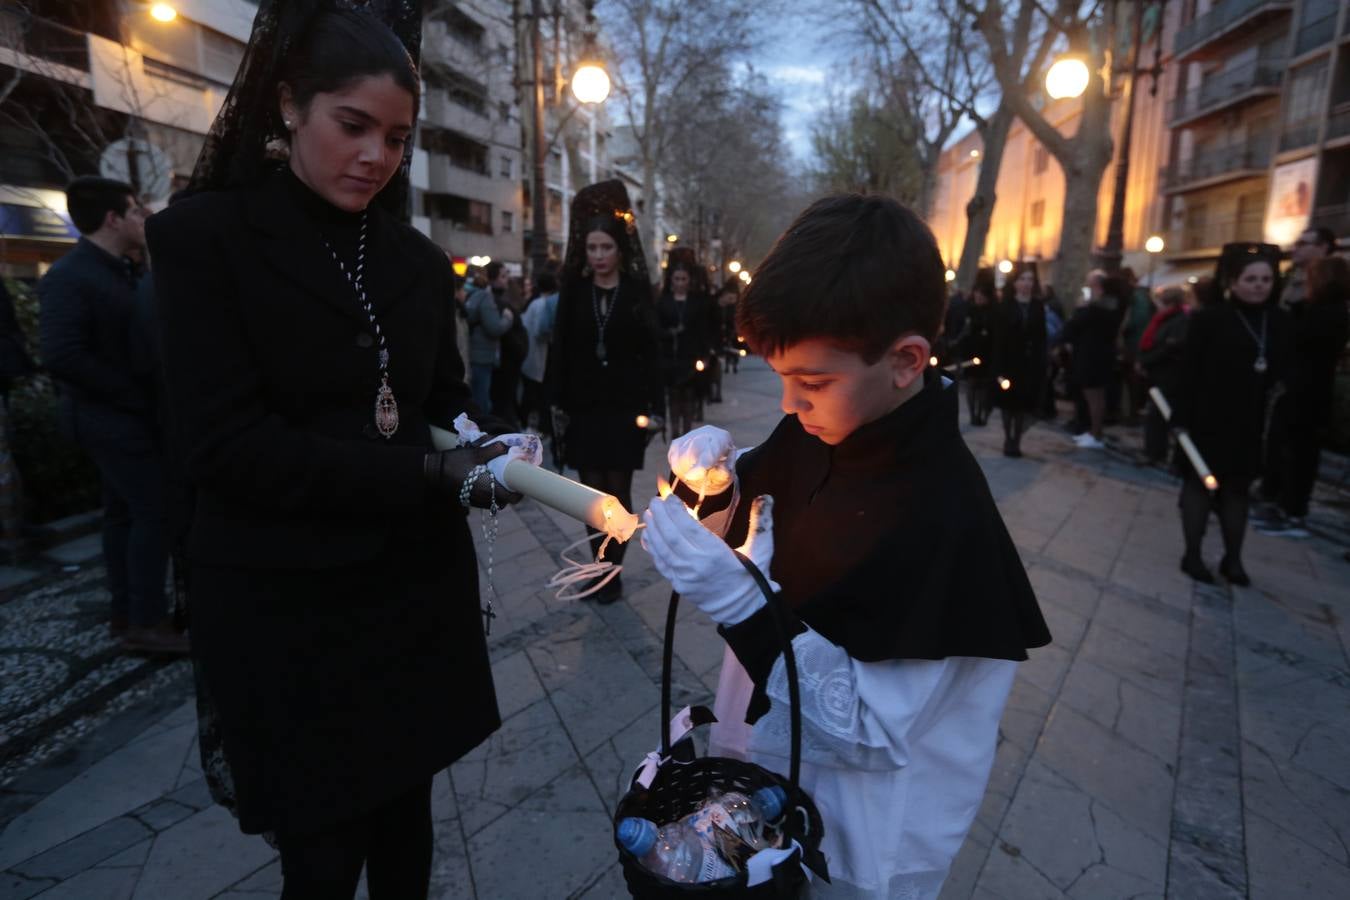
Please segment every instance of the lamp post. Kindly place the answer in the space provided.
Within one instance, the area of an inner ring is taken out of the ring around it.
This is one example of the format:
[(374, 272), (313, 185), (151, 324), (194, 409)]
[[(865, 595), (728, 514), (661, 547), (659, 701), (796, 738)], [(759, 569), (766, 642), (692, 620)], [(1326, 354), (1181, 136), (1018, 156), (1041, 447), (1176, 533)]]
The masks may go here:
[[(546, 192), (546, 164), (548, 143), (544, 131), (544, 67), (541, 22), (543, 14), (541, 0), (531, 0), (530, 28), (533, 80), (533, 176), (532, 183), (531, 272), (536, 275), (546, 267), (549, 255)], [(573, 74), (571, 85), (574, 97), (583, 104), (598, 104), (607, 98), (610, 88), (610, 80), (595, 51), (594, 32), (593, 0), (586, 2), (586, 22), (583, 59)], [(594, 115), (592, 115), (590, 144), (592, 176), (594, 181), (595, 162)]]
[[(1132, 5), (1133, 16), (1125, 81), (1122, 98), (1125, 104), (1125, 114), (1116, 161), (1113, 195), (1106, 240), (1097, 253), (1097, 265), (1109, 273), (1119, 272), (1123, 256), (1123, 228), (1134, 117), (1134, 98), (1137, 75), (1144, 74), (1152, 77), (1150, 95), (1156, 95), (1162, 65), (1160, 59), (1160, 36), (1152, 67), (1140, 71), (1138, 64), (1142, 40), (1144, 2), (1137, 0)], [(1055, 62), (1046, 73), (1046, 93), (1053, 99), (1080, 97), (1090, 82), (1090, 74), (1085, 61), (1079, 55), (1066, 55)], [(1112, 43), (1115, 31), (1114, 26), (1119, 6), (1118, 0), (1112, 0), (1110, 6)], [(1167, 0), (1159, 0), (1158, 6), (1160, 18)], [(1107, 78), (1107, 90), (1111, 82)]]

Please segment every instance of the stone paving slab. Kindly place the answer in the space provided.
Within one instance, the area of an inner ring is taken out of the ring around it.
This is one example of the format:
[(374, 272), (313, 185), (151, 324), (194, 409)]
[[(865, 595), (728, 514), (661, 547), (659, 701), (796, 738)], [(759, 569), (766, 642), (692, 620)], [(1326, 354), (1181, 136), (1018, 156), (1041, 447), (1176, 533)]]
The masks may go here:
[[(1021, 666), (1003, 721), (988, 792), (943, 891), (943, 900), (1050, 898), (1322, 898), (1350, 896), (1350, 617), (1350, 568), (1324, 534), (1350, 533), (1326, 509), (1317, 509), (1318, 537), (1300, 542), (1249, 535), (1246, 557), (1254, 588), (1198, 588), (1175, 568), (1181, 544), (1173, 478), (1133, 463), (1127, 451), (1135, 433), (1116, 431), (1111, 452), (1080, 451), (1053, 427), (1033, 427), (1020, 460), (1004, 459), (995, 426), (965, 429), (1030, 573), (1055, 639)], [(433, 898), (609, 898), (626, 896), (610, 837), (612, 810), (639, 759), (657, 743), (661, 639), (670, 590), (636, 546), (627, 555), (625, 602), (606, 607), (557, 601), (542, 584), (558, 568), (556, 553), (583, 535), (579, 525), (545, 508), (524, 504), (501, 515), (491, 569), (499, 615), (488, 643), (503, 717), (503, 729), (433, 782), (434, 843)], [(118, 732), (115, 719), (25, 770), (0, 791), (0, 900), (32, 897), (277, 898), (281, 877), (275, 853), (259, 838), (240, 835), (225, 811), (211, 805), (197, 762), (192, 699), (182, 695)], [(707, 421), (728, 427), (743, 446), (755, 443), (776, 423), (777, 382), (758, 360), (725, 379), (727, 403), (707, 407)], [(723, 655), (715, 629), (687, 604), (678, 615), (673, 677), (677, 704), (710, 701)], [(644, 497), (665, 465), (659, 441), (635, 479), (635, 495)], [(101, 584), (86, 570), (63, 596), (88, 605)], [(1211, 528), (1204, 553), (1218, 560), (1218, 528)]]

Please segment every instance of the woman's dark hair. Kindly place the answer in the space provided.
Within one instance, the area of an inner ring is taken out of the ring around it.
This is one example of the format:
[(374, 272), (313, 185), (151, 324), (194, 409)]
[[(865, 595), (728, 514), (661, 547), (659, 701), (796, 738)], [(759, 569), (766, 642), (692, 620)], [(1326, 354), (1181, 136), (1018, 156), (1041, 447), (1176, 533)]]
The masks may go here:
[(1009, 302), (1016, 302), (1016, 282), (1023, 272), (1029, 271), (1032, 275), (1034, 280), (1032, 297), (1043, 298), (1043, 294), (1037, 266), (1035, 261), (1020, 261), (1015, 264), (1004, 285), (1004, 299)]
[(1281, 292), (1279, 261), (1281, 254), (1279, 248), (1272, 244), (1252, 242), (1234, 242), (1223, 245), (1211, 289), (1211, 296), (1205, 303), (1220, 301), (1227, 297), (1234, 283), (1238, 281), (1247, 267), (1256, 263), (1264, 263), (1270, 267), (1273, 277), (1272, 289), (1266, 303), (1277, 300)]
[(130, 207), (135, 191), (131, 185), (123, 182), (96, 176), (82, 176), (75, 179), (66, 187), (67, 209), (72, 221), (81, 234), (87, 235), (97, 231), (102, 227), (108, 213), (111, 212), (118, 216), (125, 216)]
[(1129, 292), (1128, 282), (1121, 274), (1107, 274), (1102, 281), (1102, 290), (1103, 296), (1109, 296), (1115, 298), (1118, 303), (1123, 303)]
[(822, 339), (859, 356), (869, 365), (877, 362), (898, 338), (913, 333), (933, 342), (942, 326), (946, 300), (945, 266), (932, 233), (917, 215), (891, 198), (843, 193), (819, 199), (796, 218), (757, 269), (737, 308), (737, 329), (758, 354), (772, 356), (806, 339)]
[(1333, 255), (1313, 261), (1309, 268), (1308, 279), (1309, 297), (1313, 302), (1326, 303), (1334, 302), (1343, 303), (1350, 299), (1350, 264), (1341, 256)]
[(534, 281), (536, 291), (540, 295), (544, 295), (555, 293), (558, 289), (558, 279), (554, 273), (547, 271), (543, 271), (537, 276)]
[(355, 9), (331, 10), (317, 15), (303, 36), (287, 55), (279, 74), (279, 81), (289, 86), (293, 100), (302, 111), (306, 110), (316, 94), (342, 91), (361, 78), (388, 75), (413, 97), (415, 121), (420, 93), (420, 79), (416, 66), (404, 45), (389, 27), (371, 14)]

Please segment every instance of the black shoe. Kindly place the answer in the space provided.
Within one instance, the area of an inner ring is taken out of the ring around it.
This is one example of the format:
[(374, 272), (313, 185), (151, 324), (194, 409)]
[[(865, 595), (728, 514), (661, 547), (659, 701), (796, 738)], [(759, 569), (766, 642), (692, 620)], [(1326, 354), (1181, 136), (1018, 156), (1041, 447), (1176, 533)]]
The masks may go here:
[(1010, 441), (1005, 442), (1003, 450), (1004, 457), (1015, 458), (1020, 458), (1022, 453), (1018, 445)]
[(586, 597), (600, 605), (610, 605), (622, 598), (623, 592), (621, 576), (616, 576), (594, 593)]
[(1230, 584), (1242, 587), (1247, 587), (1251, 585), (1251, 581), (1240, 562), (1225, 556), (1221, 562), (1219, 568), (1220, 572)]
[(1214, 576), (1205, 566), (1198, 556), (1184, 555), (1181, 560), (1180, 567), (1182, 571), (1198, 582), (1209, 584), (1215, 583)]

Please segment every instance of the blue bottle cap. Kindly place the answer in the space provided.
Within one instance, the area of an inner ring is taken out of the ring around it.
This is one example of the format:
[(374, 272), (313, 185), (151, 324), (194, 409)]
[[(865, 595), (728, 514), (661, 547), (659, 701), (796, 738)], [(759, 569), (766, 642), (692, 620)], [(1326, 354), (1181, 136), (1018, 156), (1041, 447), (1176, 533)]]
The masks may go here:
[(657, 826), (651, 821), (636, 817), (629, 817), (621, 820), (617, 828), (617, 837), (620, 844), (633, 855), (639, 858), (645, 857), (655, 845), (658, 833)]
[(766, 822), (773, 822), (780, 818), (787, 803), (787, 794), (781, 786), (772, 785), (753, 792), (753, 799), (763, 813)]

